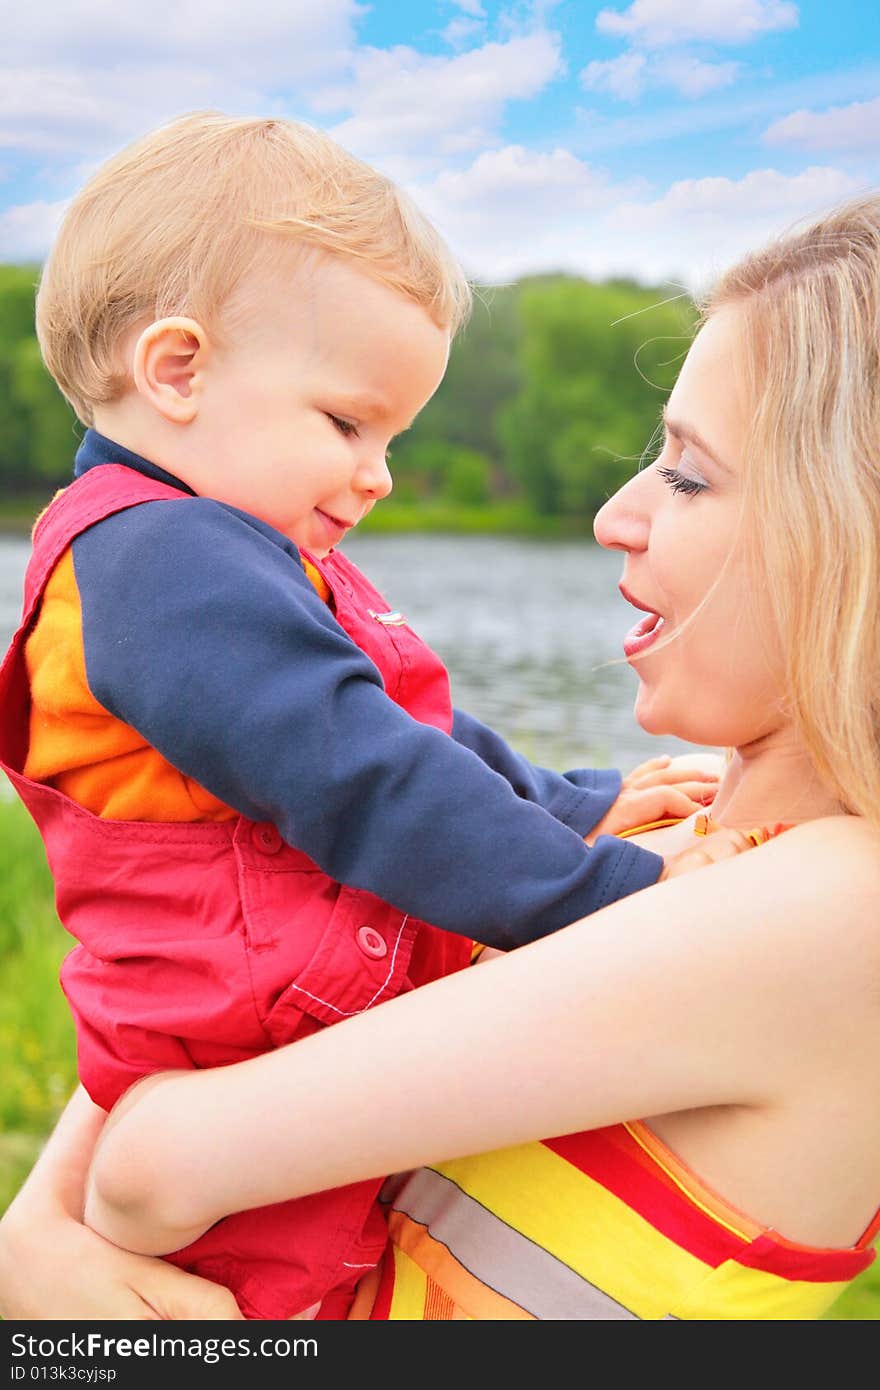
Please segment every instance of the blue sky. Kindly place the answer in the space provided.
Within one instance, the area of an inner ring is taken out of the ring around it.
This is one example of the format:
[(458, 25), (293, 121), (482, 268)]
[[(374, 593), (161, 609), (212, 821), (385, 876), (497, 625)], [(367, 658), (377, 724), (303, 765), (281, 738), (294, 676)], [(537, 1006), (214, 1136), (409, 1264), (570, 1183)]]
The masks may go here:
[(69, 196), (102, 160), (131, 139), (181, 112), (210, 107), (243, 114), (285, 114), (326, 128), (351, 150), (403, 182), (440, 226), (472, 275), (492, 284), (535, 271), (562, 269), (593, 276), (627, 274), (646, 282), (699, 285), (745, 248), (859, 191), (880, 185), (880, 0), (614, 0), (604, 5), (568, 0), (376, 0), (253, 0), (231, 9), (228, 0), (37, 0), (4, 9), (0, 96), (0, 261), (42, 258)]

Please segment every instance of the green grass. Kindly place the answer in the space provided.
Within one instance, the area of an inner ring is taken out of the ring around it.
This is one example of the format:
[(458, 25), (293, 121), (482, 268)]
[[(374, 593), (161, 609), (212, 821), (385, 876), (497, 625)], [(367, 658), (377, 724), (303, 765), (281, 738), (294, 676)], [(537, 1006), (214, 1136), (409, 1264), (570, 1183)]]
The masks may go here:
[[(56, 918), (50, 877), (37, 831), (21, 805), (3, 798), (0, 802), (0, 1076), (0, 1210), (4, 1210), (27, 1173), (46, 1134), (50, 1130), (76, 1082), (73, 1025), (58, 982), (60, 962), (72, 943)], [(0, 795), (8, 794), (4, 783)]]
[[(22, 1182), (75, 1083), (73, 1027), (58, 982), (58, 967), (71, 942), (55, 916), (51, 882), (39, 837), (22, 805), (5, 797), (6, 784), (0, 783), (0, 1077), (0, 1212), (4, 1210)], [(840, 1298), (829, 1319), (880, 1320), (880, 1259)]]
[(591, 518), (553, 517), (538, 516), (528, 505), (518, 501), (497, 502), (489, 506), (465, 506), (436, 500), (414, 503), (400, 502), (391, 498), (375, 508), (359, 525), (358, 531), (378, 533), (427, 533), (518, 535), (553, 538), (569, 536), (592, 535)]

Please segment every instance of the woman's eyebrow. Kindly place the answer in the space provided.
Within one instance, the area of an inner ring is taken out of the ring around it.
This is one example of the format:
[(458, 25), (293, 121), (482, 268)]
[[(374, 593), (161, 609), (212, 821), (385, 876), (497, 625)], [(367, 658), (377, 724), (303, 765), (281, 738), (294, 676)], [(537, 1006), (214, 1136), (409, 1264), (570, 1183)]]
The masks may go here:
[(684, 422), (670, 419), (664, 406), (663, 413), (663, 421), (667, 433), (678, 439), (691, 443), (702, 453), (726, 472), (733, 472), (730, 468), (719, 456), (716, 450), (710, 447), (696, 429)]

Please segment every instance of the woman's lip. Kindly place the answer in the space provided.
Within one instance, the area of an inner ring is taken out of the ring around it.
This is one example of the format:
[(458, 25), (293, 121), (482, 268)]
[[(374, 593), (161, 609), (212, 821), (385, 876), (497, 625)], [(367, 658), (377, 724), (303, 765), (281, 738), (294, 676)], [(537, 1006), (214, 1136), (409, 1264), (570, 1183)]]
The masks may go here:
[(650, 613), (655, 612), (655, 610), (650, 609), (649, 606), (639, 600), (627, 589), (622, 582), (618, 585), (619, 591), (624, 599), (632, 606), (640, 610)]
[(653, 611), (648, 611), (623, 638), (623, 650), (627, 660), (640, 655), (657, 639), (664, 625), (664, 618)]
[(627, 659), (643, 653), (657, 638), (664, 625), (664, 617), (635, 597), (622, 582), (618, 585), (620, 593), (630, 605), (644, 612), (646, 616), (638, 621), (623, 639), (623, 650)]

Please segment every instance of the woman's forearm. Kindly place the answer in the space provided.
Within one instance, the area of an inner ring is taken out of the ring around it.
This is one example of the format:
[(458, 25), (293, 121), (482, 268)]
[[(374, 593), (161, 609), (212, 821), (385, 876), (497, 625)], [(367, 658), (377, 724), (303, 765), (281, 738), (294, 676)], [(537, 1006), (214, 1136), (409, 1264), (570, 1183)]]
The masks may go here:
[[(480, 968), (441, 980), (272, 1053), (227, 1068), (171, 1076), (151, 1089), (106, 1136), (95, 1163), (92, 1190), (96, 1201), (109, 1194), (116, 1209), (168, 1249), (228, 1213), (457, 1155), (654, 1114), (712, 1104), (772, 1103), (781, 1084), (778, 1059), (791, 1057), (793, 1036), (806, 1050), (814, 1045), (816, 983), (827, 979), (836, 957), (828, 952), (827, 901), (857, 881), (860, 858), (833, 823), (802, 827), (748, 855), (627, 898), (573, 926)], [(818, 892), (815, 866), (823, 860), (834, 868), (830, 888)], [(786, 1009), (779, 1009), (779, 979), (786, 980)]]
[(96, 1143), (107, 1117), (106, 1113), (92, 1102), (83, 1088), (79, 1086), (70, 1099), (25, 1183), (4, 1217), (4, 1223), (17, 1221), (26, 1215), (25, 1209), (53, 1207), (77, 1219), (81, 1219), (86, 1179)]
[(104, 1241), (81, 1224), (85, 1175), (106, 1116), (80, 1088), (69, 1102), (28, 1179), (0, 1222), (0, 1316), (6, 1319), (47, 1320), (231, 1320), (242, 1316), (229, 1290), (178, 1270), (165, 1262), (141, 1258)]

